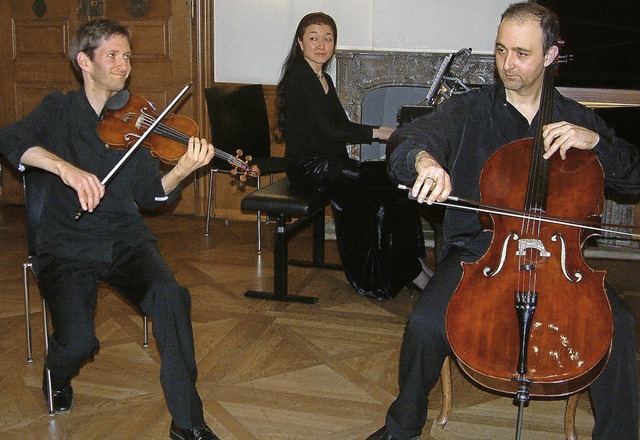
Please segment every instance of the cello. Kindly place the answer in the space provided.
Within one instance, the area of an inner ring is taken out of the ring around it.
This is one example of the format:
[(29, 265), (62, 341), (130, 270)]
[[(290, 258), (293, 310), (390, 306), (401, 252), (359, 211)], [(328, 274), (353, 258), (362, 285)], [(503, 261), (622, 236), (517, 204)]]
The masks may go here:
[(525, 212), (524, 218), (497, 215), (481, 216), (485, 228), (493, 230), (492, 242), (486, 253), (475, 263), (463, 263), (463, 275), (449, 303), (446, 316), (446, 331), (452, 349), (463, 371), (479, 384), (494, 391), (514, 396), (519, 405), (517, 439), (521, 428), (523, 408), (531, 396), (566, 396), (588, 387), (604, 369), (610, 353), (613, 328), (612, 314), (604, 286), (605, 272), (594, 270), (587, 265), (582, 254), (583, 244), (594, 233), (571, 226), (542, 221), (541, 214), (577, 222), (600, 219), (604, 203), (604, 172), (594, 153), (588, 150), (569, 149), (564, 161), (557, 153), (547, 160), (543, 158), (544, 150), (542, 127), (552, 121), (555, 67), (552, 63), (545, 70), (536, 137), (514, 141), (497, 150), (485, 164), (480, 177), (480, 190), (482, 203)]

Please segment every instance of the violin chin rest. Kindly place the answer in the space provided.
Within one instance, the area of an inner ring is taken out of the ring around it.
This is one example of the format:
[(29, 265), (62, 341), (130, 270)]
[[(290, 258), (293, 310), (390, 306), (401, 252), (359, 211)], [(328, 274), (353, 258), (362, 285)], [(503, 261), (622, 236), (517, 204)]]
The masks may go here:
[(130, 93), (128, 89), (124, 89), (114, 94), (114, 95), (109, 98), (105, 104), (105, 109), (110, 110), (118, 110), (124, 107), (128, 102), (130, 98)]

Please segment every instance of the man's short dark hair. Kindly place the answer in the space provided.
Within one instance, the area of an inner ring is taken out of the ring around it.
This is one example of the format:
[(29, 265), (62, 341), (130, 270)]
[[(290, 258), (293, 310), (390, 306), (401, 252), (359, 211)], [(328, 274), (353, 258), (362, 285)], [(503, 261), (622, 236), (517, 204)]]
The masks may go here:
[(126, 37), (130, 43), (131, 37), (128, 28), (117, 21), (112, 19), (98, 18), (80, 25), (70, 45), (69, 58), (77, 74), (81, 75), (81, 70), (78, 64), (77, 59), (78, 53), (83, 52), (92, 60), (94, 59), (94, 52), (100, 45), (102, 41), (110, 39), (113, 35), (121, 35)]
[(533, 17), (539, 20), (543, 36), (543, 52), (546, 53), (553, 45), (557, 45), (560, 31), (560, 25), (558, 17), (554, 12), (534, 2), (529, 1), (511, 4), (501, 16), (501, 21), (505, 19), (527, 19)]

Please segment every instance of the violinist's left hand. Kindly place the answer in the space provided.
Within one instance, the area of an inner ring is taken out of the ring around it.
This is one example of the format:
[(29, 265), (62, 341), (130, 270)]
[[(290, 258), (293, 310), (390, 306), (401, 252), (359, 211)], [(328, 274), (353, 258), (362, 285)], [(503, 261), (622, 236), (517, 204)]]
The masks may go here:
[(214, 147), (203, 138), (191, 137), (189, 140), (186, 152), (180, 158), (177, 163), (171, 171), (163, 176), (162, 183), (166, 195), (175, 189), (180, 182), (190, 174), (197, 169), (208, 164), (214, 156)]
[(191, 137), (188, 144), (187, 149), (176, 165), (176, 168), (180, 168), (180, 172), (185, 177), (197, 169), (209, 163), (214, 156), (214, 148), (212, 144), (208, 143), (206, 139), (202, 138)]
[(561, 122), (551, 123), (543, 127), (543, 136), (545, 152), (543, 156), (547, 160), (558, 150), (562, 160), (566, 159), (566, 152), (571, 148), (576, 148), (586, 150), (593, 149), (599, 141), (599, 134), (588, 129), (562, 120)]

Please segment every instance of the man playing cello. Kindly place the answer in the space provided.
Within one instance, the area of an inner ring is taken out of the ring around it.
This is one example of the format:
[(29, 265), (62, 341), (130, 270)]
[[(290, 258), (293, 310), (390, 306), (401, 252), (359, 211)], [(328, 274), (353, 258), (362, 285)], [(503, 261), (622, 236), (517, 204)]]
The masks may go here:
[[(518, 139), (533, 137), (538, 124), (539, 106), (545, 68), (553, 62), (558, 53), (559, 22), (554, 13), (532, 1), (510, 5), (502, 16), (495, 44), (496, 67), (500, 81), (463, 95), (457, 95), (440, 105), (435, 112), (398, 129), (389, 139), (387, 153), (390, 175), (396, 182), (412, 186), (411, 193), (420, 203), (444, 202), (450, 195), (480, 201), (479, 179), (486, 161), (500, 147)], [(384, 427), (367, 438), (382, 440), (418, 439), (427, 420), (428, 395), (438, 380), (444, 359), (452, 353), (445, 329), (447, 306), (462, 276), (461, 262), (473, 262), (481, 258), (491, 243), (492, 233), (484, 230), (477, 213), (447, 208), (444, 220), (445, 245), (439, 259), (436, 272), (410, 315), (404, 334), (399, 367), (399, 394), (388, 410)], [(573, 148), (593, 151), (604, 168), (606, 186), (622, 193), (640, 193), (640, 155), (638, 149), (621, 139), (591, 110), (562, 96), (556, 91), (553, 97), (553, 122), (545, 126), (542, 132), (546, 159), (558, 154), (564, 159), (568, 150)], [(603, 372), (590, 386), (595, 419), (593, 439), (638, 439), (638, 378), (633, 319), (616, 293), (608, 288), (607, 293), (613, 316), (613, 338), (610, 359)], [(590, 315), (585, 320), (598, 318)]]

